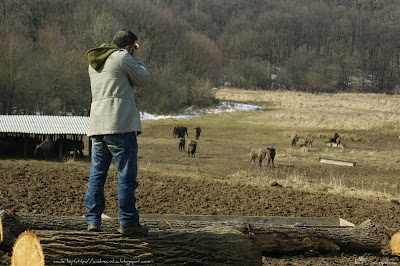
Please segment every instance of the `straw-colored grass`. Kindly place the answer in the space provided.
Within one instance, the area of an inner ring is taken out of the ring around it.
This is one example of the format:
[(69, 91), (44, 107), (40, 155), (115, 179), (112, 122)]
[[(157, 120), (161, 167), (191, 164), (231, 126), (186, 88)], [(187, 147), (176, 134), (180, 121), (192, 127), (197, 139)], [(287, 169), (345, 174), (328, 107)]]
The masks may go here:
[(267, 123), (272, 123), (277, 126), (285, 127), (292, 126), (316, 130), (314, 129), (355, 130), (380, 130), (387, 134), (394, 133), (398, 134), (400, 130), (400, 113), (399, 106), (400, 96), (396, 95), (374, 94), (314, 94), (286, 91), (251, 91), (235, 89), (221, 89), (217, 91), (217, 97), (222, 100), (229, 101), (261, 103), (263, 105), (267, 105), (274, 113), (269, 116)]

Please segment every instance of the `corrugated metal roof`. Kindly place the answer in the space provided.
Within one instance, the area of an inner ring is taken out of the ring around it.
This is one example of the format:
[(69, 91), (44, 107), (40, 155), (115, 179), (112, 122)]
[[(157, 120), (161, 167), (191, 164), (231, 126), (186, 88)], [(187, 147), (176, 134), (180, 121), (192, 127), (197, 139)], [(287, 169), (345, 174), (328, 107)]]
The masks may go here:
[(86, 135), (89, 129), (89, 117), (81, 116), (50, 116), (28, 115), (0, 115), (0, 132), (5, 133), (19, 133), (42, 134), (55, 134)]

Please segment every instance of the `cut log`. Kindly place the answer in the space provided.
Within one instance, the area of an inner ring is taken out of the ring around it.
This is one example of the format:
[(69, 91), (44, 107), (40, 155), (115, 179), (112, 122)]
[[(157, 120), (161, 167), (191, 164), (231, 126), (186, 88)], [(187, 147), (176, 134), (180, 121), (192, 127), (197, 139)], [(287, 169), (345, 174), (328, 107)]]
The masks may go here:
[(396, 232), (391, 238), (390, 243), (390, 247), (393, 255), (400, 256), (400, 232)]
[(150, 233), (147, 239), (124, 237), (118, 234), (102, 233), (93, 233), (77, 231), (26, 231), (19, 236), (13, 248), (12, 259), (12, 265), (40, 265), (73, 264), (125, 265), (144, 264), (181, 265), (179, 264), (196, 265), (262, 265), (262, 253), (252, 241), (240, 232), (231, 228), (223, 227), (212, 227), (189, 232), (161, 233)]
[(20, 234), (14, 245), (11, 260), (11, 265), (55, 265), (59, 264), (78, 265), (88, 264), (109, 265), (132, 265), (139, 262), (148, 264), (152, 263), (152, 255), (150, 246), (143, 239), (123, 237), (119, 234), (95, 233), (76, 231), (36, 231), (34, 232), (26, 231)]

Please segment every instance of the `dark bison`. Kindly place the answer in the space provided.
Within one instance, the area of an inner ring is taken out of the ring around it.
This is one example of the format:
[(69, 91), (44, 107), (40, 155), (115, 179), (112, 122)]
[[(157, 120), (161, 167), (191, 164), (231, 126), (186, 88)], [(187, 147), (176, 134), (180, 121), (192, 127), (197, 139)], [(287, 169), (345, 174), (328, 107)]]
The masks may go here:
[(325, 143), (336, 143), (338, 146), (340, 143), (340, 138), (338, 133), (335, 133), (333, 138), (329, 138), (325, 139)]
[(196, 140), (198, 140), (200, 136), (201, 132), (201, 128), (198, 126), (195, 128), (196, 132)]
[(184, 151), (185, 147), (185, 138), (181, 138), (179, 144), (179, 151)]
[(35, 151), (35, 156), (38, 157), (45, 157), (46, 161), (48, 158), (48, 157), (54, 155), (54, 144), (52, 141), (46, 140), (36, 146)]
[(180, 126), (178, 127), (174, 127), (173, 133), (172, 137), (184, 138), (186, 133), (187, 137), (188, 135), (187, 127)]
[(267, 164), (268, 166), (271, 162), (273, 167), (274, 165), (274, 160), (276, 153), (275, 148), (272, 146), (267, 148), (266, 156), (268, 160), (268, 164)]
[(187, 147), (188, 157), (191, 155), (193, 157), (195, 157), (195, 154), (197, 146), (197, 142), (192, 140), (190, 140)]

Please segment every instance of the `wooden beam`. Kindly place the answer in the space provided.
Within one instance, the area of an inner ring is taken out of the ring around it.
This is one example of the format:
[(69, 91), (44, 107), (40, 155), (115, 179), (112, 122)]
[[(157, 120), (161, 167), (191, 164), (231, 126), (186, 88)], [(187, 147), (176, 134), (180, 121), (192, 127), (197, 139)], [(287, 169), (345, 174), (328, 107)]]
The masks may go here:
[(319, 162), (323, 163), (339, 165), (345, 166), (349, 166), (353, 167), (356, 166), (356, 162), (340, 161), (342, 160), (327, 159), (321, 158), (320, 157)]

